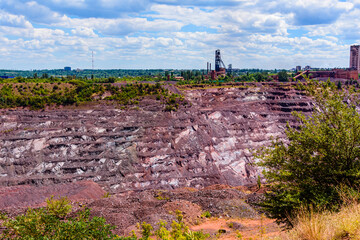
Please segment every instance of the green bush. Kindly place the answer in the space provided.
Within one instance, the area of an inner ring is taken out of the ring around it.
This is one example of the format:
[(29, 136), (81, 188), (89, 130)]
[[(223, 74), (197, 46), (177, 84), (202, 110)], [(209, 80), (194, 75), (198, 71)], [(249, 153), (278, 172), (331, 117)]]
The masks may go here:
[(65, 197), (62, 197), (58, 200), (54, 199), (54, 196), (51, 196), (50, 199), (46, 199), (47, 204), (46, 208), (49, 214), (53, 215), (61, 219), (65, 218), (71, 211), (72, 207), (70, 204), (69, 200)]
[[(210, 236), (209, 234), (205, 234), (201, 231), (195, 232), (190, 230), (185, 224), (183, 220), (183, 216), (180, 211), (176, 211), (177, 221), (173, 221), (169, 230), (166, 226), (168, 225), (167, 222), (161, 220), (158, 224), (158, 229), (152, 233), (153, 229), (151, 225), (144, 222), (138, 226), (140, 228), (142, 236), (139, 240), (148, 240), (151, 236), (155, 236), (158, 240), (204, 240), (209, 238)], [(133, 234), (131, 237), (137, 239), (136, 235)]]
[(350, 191), (358, 189), (360, 182), (360, 115), (356, 109), (358, 103), (354, 100), (357, 96), (352, 94), (351, 89), (343, 90), (338, 90), (335, 84), (328, 82), (323, 83), (309, 82), (301, 87), (314, 99), (314, 109), (312, 115), (308, 117), (299, 113), (293, 113), (297, 120), (298, 126), (293, 128), (288, 124), (285, 140), (280, 139), (274, 140), (271, 146), (263, 149), (258, 156), (260, 160), (259, 165), (265, 169), (264, 174), (270, 189), (265, 195), (266, 199), (260, 204), (270, 217), (277, 219), (277, 221), (292, 225), (291, 219), (295, 217), (298, 210), (310, 207), (316, 211), (327, 209), (336, 210), (341, 207), (342, 199), (339, 193), (339, 188), (346, 188)]
[(286, 82), (290, 79), (288, 79), (288, 75), (286, 71), (284, 70), (278, 73), (278, 80), (281, 82)]
[(207, 218), (211, 218), (211, 213), (208, 211), (206, 211), (202, 213), (201, 217)]
[(183, 221), (183, 216), (180, 211), (176, 211), (177, 221), (173, 221), (169, 230), (166, 227), (167, 223), (163, 221), (158, 222), (159, 228), (153, 233), (153, 226), (145, 222), (139, 225), (142, 237), (138, 238), (133, 231), (132, 236), (126, 237), (115, 235), (112, 231), (115, 227), (106, 223), (105, 219), (101, 217), (90, 217), (90, 209), (85, 207), (76, 213), (74, 217), (68, 216), (72, 208), (67, 198), (64, 197), (56, 200), (52, 197), (46, 200), (47, 204), (46, 208), (33, 209), (29, 208), (25, 214), (10, 218), (5, 215), (0, 215), (0, 226), (3, 230), (0, 235), (0, 239), (50, 240), (77, 240), (81, 239), (104, 240), (146, 240), (155, 235), (157, 239), (166, 240), (205, 240), (210, 236), (201, 232), (196, 232), (190, 231)]
[(65, 239), (100, 239), (104, 240), (111, 239), (122, 239), (112, 233), (114, 227), (106, 223), (104, 218), (98, 217), (90, 218), (90, 210), (85, 208), (78, 212), (75, 217), (66, 217), (71, 208), (66, 198), (62, 198), (59, 200), (55, 200), (52, 198), (46, 202), (48, 204), (46, 208), (30, 209), (24, 215), (20, 215), (14, 218), (9, 218), (5, 216), (2, 216), (2, 225), (3, 231), (0, 235), (0, 239), (32, 239), (47, 240), (52, 239), (56, 240)]

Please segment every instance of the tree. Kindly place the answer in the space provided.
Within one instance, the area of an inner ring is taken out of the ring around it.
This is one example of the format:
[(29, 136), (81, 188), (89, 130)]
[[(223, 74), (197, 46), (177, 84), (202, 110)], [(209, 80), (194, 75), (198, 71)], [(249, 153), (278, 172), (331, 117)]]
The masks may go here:
[(360, 182), (360, 116), (356, 109), (357, 101), (355, 101), (356, 95), (349, 89), (338, 90), (336, 84), (328, 82), (322, 84), (309, 82), (301, 87), (314, 98), (314, 107), (312, 115), (308, 117), (300, 113), (293, 113), (299, 124), (296, 128), (287, 124), (286, 138), (274, 140), (270, 147), (261, 149), (258, 156), (260, 160), (258, 165), (264, 168), (264, 175), (269, 185), (269, 190), (265, 195), (265, 200), (260, 204), (270, 217), (275, 219), (279, 222), (292, 226), (292, 220), (301, 208), (311, 207), (315, 211), (327, 209), (332, 210), (338, 209), (342, 203), (340, 189), (346, 189), (350, 192), (358, 189)]
[(278, 73), (278, 80), (281, 82), (287, 82), (288, 80), (288, 75), (286, 71), (284, 70)]

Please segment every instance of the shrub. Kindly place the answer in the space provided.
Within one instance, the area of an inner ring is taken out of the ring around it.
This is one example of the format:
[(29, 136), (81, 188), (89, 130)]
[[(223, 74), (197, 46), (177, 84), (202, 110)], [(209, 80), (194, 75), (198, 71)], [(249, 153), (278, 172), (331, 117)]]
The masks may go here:
[(52, 239), (56, 240), (61, 239), (101, 239), (105, 240), (110, 239), (120, 239), (112, 233), (114, 227), (106, 223), (104, 218), (98, 217), (90, 218), (90, 210), (85, 208), (78, 212), (75, 217), (63, 219), (71, 209), (66, 198), (62, 198), (59, 200), (55, 200), (52, 198), (47, 201), (47, 208), (29, 209), (24, 215), (20, 215), (12, 219), (2, 215), (2, 222), (1, 227), (4, 229), (0, 235), (0, 239)]
[[(209, 234), (205, 234), (201, 231), (196, 232), (194, 231), (189, 230), (189, 229), (185, 224), (183, 220), (183, 216), (180, 211), (176, 211), (176, 213), (177, 221), (173, 221), (170, 229), (166, 229), (167, 222), (161, 221), (158, 223), (159, 227), (154, 233), (157, 238), (157, 239), (166, 240), (204, 240), (210, 238)], [(145, 222), (141, 224), (141, 228), (142, 236), (141, 240), (149, 239), (152, 234), (153, 227)]]
[(276, 218), (278, 222), (283, 222), (289, 226), (293, 225), (291, 220), (302, 207), (307, 208), (311, 205), (315, 212), (324, 209), (335, 210), (341, 207), (342, 200), (338, 190), (341, 185), (349, 189), (356, 189), (360, 182), (360, 116), (356, 109), (356, 102), (350, 90), (338, 90), (335, 84), (328, 82), (322, 83), (308, 82), (307, 85), (302, 85), (303, 89), (314, 98), (314, 109), (311, 116), (307, 117), (299, 113), (293, 113), (299, 123), (299, 127), (293, 128), (288, 124), (285, 140), (276, 139), (270, 147), (262, 149), (258, 156), (261, 160), (258, 165), (265, 168), (264, 175), (268, 182), (270, 191), (265, 194), (265, 200), (260, 204), (270, 217)]
[(278, 80), (281, 82), (287, 82), (288, 80), (288, 75), (286, 71), (284, 70), (278, 73)]
[(211, 218), (211, 213), (208, 211), (206, 211), (202, 213), (201, 217), (207, 218)]
[(53, 215), (61, 219), (65, 218), (71, 211), (72, 207), (70, 204), (69, 200), (65, 197), (62, 197), (58, 200), (54, 199), (54, 196), (51, 196), (50, 199), (46, 199), (47, 204), (46, 208), (49, 214)]

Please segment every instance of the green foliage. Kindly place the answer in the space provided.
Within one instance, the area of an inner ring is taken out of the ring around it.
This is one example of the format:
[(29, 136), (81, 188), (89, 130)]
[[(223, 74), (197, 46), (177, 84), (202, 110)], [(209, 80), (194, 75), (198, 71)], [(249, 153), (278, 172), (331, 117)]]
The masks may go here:
[(206, 218), (211, 218), (211, 213), (208, 211), (206, 211), (202, 213), (201, 217)]
[(103, 198), (110, 198), (110, 196), (111, 196), (109, 192), (105, 192), (103, 196)]
[(0, 239), (50, 240), (76, 240), (81, 239), (104, 240), (148, 240), (155, 235), (157, 239), (166, 240), (204, 240), (209, 238), (209, 235), (201, 232), (196, 232), (190, 231), (183, 221), (183, 216), (180, 211), (176, 212), (177, 221), (173, 221), (170, 229), (167, 229), (167, 223), (163, 221), (158, 222), (158, 229), (153, 232), (154, 227), (144, 221), (139, 227), (141, 231), (141, 238), (137, 237), (133, 231), (130, 237), (117, 236), (111, 232), (115, 227), (105, 223), (105, 218), (97, 217), (90, 217), (90, 209), (84, 208), (77, 212), (74, 217), (67, 217), (72, 207), (66, 197), (56, 200), (52, 197), (46, 200), (47, 204), (46, 208), (32, 209), (29, 208), (26, 214), (18, 216), (14, 218), (9, 218), (2, 213), (0, 216), (2, 232), (0, 235)]
[(47, 201), (48, 204), (46, 208), (30, 209), (24, 215), (20, 215), (14, 218), (3, 217), (2, 225), (3, 231), (0, 235), (0, 239), (26, 239), (31, 240), (35, 239), (44, 240), (80, 239), (100, 239), (104, 240), (109, 239), (132, 239), (130, 238), (120, 238), (112, 233), (114, 227), (105, 223), (105, 218), (96, 217), (90, 218), (90, 210), (85, 208), (78, 212), (75, 217), (63, 219), (71, 208), (67, 203), (66, 199), (55, 200), (51, 198), (51, 199)]
[(258, 175), (257, 181), (257, 185), (258, 189), (260, 189), (262, 185), (261, 181), (261, 177), (259, 176)]
[(305, 85), (301, 85), (302, 89), (314, 99), (314, 110), (310, 118), (297, 112), (293, 113), (300, 125), (294, 129), (288, 124), (285, 140), (274, 140), (270, 147), (262, 149), (258, 156), (260, 159), (259, 166), (264, 167), (264, 175), (268, 182), (270, 190), (266, 194), (266, 200), (260, 204), (270, 217), (291, 226), (291, 219), (295, 217), (299, 209), (311, 207), (316, 211), (325, 209), (336, 210), (341, 206), (342, 198), (339, 193), (339, 188), (344, 187), (354, 190), (358, 189), (360, 182), (360, 116), (356, 109), (357, 104), (356, 97), (350, 89), (344, 90), (338, 90), (335, 84), (328, 82), (323, 83), (309, 82)]
[(341, 81), (338, 81), (337, 84), (337, 88), (340, 89), (342, 88), (342, 84)]
[(165, 194), (165, 192), (161, 190), (157, 190), (159, 191), (156, 191), (154, 197), (159, 200), (169, 200), (171, 199), (167, 196), (163, 194)]
[(278, 73), (278, 80), (281, 82), (287, 82), (288, 80), (288, 75), (286, 71), (284, 70)]
[(145, 222), (144, 221), (141, 225), (141, 228), (142, 240), (147, 240), (149, 239), (151, 235), (151, 231), (153, 230), (153, 227), (149, 224)]
[(102, 100), (102, 96), (106, 91), (111, 93), (111, 96), (106, 97), (104, 101), (114, 101), (122, 105), (130, 105), (139, 104), (139, 101), (145, 96), (156, 96), (157, 101), (162, 101), (165, 105), (165, 111), (176, 111), (181, 103), (185, 105), (184, 97), (176, 94), (169, 95), (169, 91), (161, 86), (159, 83), (155, 84), (145, 84), (141, 83), (127, 84), (120, 87), (109, 84), (103, 84), (89, 83), (85, 81), (77, 79), (72, 79), (61, 85), (54, 85), (54, 83), (49, 83), (33, 82), (24, 84), (12, 83), (0, 84), (0, 108), (27, 107), (34, 110), (45, 108), (47, 106), (64, 106)]
[(46, 199), (47, 204), (46, 208), (49, 214), (53, 215), (61, 219), (65, 218), (71, 211), (72, 207), (70, 204), (69, 200), (65, 197), (62, 197), (59, 199), (58, 200), (54, 199), (54, 196), (51, 196), (50, 199)]
[[(164, 240), (204, 240), (210, 238), (209, 234), (205, 234), (201, 231), (197, 232), (191, 231), (185, 224), (183, 220), (183, 216), (180, 211), (176, 211), (177, 221), (173, 221), (169, 230), (167, 227), (167, 222), (161, 220), (158, 224), (158, 229), (154, 233), (157, 239)], [(152, 232), (153, 228), (151, 225), (144, 222), (140, 225), (141, 229), (142, 236), (141, 240), (148, 240), (153, 234)]]

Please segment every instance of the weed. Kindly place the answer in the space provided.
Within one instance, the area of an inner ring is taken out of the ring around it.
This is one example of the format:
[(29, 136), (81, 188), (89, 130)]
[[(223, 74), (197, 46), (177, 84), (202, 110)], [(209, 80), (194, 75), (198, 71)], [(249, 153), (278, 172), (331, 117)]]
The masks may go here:
[(206, 211), (202, 213), (201, 217), (204, 218), (211, 218), (211, 213), (208, 211)]
[(105, 192), (103, 196), (103, 198), (109, 198), (111, 196), (109, 192)]
[(259, 176), (258, 174), (257, 180), (257, 184), (258, 190), (260, 190), (262, 185), (261, 180), (260, 174)]
[(158, 200), (170, 200), (170, 198), (166, 196), (164, 196), (164, 192), (160, 190), (158, 190), (155, 194), (155, 198)]
[(259, 231), (260, 239), (263, 239), (263, 237), (266, 233), (266, 226), (265, 228), (264, 223), (265, 215), (263, 214), (261, 214), (260, 223)]
[(237, 239), (242, 240), (243, 240), (243, 238), (242, 234), (238, 231), (236, 231), (236, 235)]

